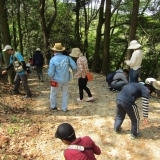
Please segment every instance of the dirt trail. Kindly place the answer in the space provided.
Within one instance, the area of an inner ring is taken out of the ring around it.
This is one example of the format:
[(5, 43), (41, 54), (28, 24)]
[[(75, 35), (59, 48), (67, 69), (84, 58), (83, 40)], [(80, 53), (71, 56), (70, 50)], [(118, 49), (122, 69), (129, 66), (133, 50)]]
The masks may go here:
[[(61, 93), (58, 97), (58, 104), (59, 111), (55, 113), (49, 110), (49, 90), (50, 92), (49, 80), (45, 72), (45, 83), (39, 82), (38, 83), (35, 71), (30, 74), (29, 81), (30, 86), (33, 93), (33, 98), (29, 99), (24, 99), (22, 95), (16, 96), (12, 96), (8, 94), (9, 91), (1, 87), (0, 104), (0, 112), (1, 116), (0, 121), (0, 135), (1, 139), (0, 148), (0, 159), (6, 159), (8, 160), (13, 159), (51, 160), (63, 160), (63, 150), (67, 147), (60, 140), (54, 138), (54, 134), (58, 125), (63, 122), (67, 122), (73, 125), (76, 131), (77, 137), (87, 135), (91, 137), (101, 149), (103, 153), (99, 156), (96, 156), (98, 160), (140, 160), (138, 159), (145, 160), (149, 159), (152, 160), (160, 160), (160, 119), (160, 110), (159, 99), (151, 98), (150, 101), (150, 111), (149, 113), (150, 123), (145, 127), (141, 121), (140, 123), (141, 137), (136, 140), (130, 140), (130, 121), (127, 116), (122, 126), (123, 130), (122, 134), (113, 134), (113, 127), (116, 109), (115, 104), (115, 99), (118, 93), (109, 91), (105, 82), (105, 76), (98, 74), (94, 74), (94, 81), (87, 83), (92, 93), (95, 98), (95, 102), (77, 102), (78, 92), (77, 81), (70, 82), (69, 93), (69, 103), (68, 108), (69, 112), (65, 113), (60, 111), (61, 101)], [(139, 107), (141, 120), (143, 119), (142, 115), (141, 100), (138, 100), (137, 103)], [(23, 91), (20, 93), (24, 94)], [(7, 85), (11, 88), (11, 86)]]

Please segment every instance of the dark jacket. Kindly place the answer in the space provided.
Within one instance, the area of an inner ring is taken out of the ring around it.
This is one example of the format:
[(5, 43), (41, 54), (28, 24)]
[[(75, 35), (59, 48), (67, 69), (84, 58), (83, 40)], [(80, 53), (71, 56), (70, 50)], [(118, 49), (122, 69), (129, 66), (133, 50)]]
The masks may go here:
[(44, 59), (42, 53), (40, 51), (36, 51), (33, 55), (33, 66), (35, 66), (42, 67), (44, 62)]

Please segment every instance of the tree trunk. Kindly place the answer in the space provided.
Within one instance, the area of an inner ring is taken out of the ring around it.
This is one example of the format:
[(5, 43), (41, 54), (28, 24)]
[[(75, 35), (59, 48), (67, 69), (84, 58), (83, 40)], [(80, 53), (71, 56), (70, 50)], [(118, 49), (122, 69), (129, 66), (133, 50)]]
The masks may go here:
[(105, 74), (109, 72), (109, 68), (110, 56), (110, 46), (109, 48), (110, 44), (110, 26), (111, 10), (111, 0), (106, 0), (106, 4), (105, 19), (105, 24), (104, 39), (104, 51), (103, 56), (102, 69), (102, 73)]
[(20, 12), (20, 0), (18, 0), (17, 14), (18, 28), (19, 37), (20, 47), (20, 52), (23, 56), (23, 47), (22, 38), (21, 25)]
[[(3, 46), (10, 44), (11, 44), (10, 36), (9, 31), (9, 26), (7, 20), (7, 10), (5, 5), (5, 1), (7, 0), (0, 0), (0, 22), (2, 34)], [(9, 83), (13, 83), (15, 73), (14, 72), (13, 68), (9, 70), (8, 75), (8, 79)], [(6, 54), (4, 54), (5, 56), (5, 62), (8, 67), (9, 63), (10, 55)]]
[(79, 16), (80, 4), (80, 0), (77, 0), (76, 3), (76, 17), (75, 30), (76, 41), (77, 47), (80, 47), (80, 40), (79, 27)]
[(97, 29), (96, 34), (96, 39), (95, 50), (95, 54), (94, 52), (93, 57), (91, 71), (96, 72), (97, 72), (97, 66), (100, 62), (100, 57), (99, 53), (101, 44), (101, 34), (102, 26), (104, 22), (103, 14), (104, 8), (104, 4), (105, 0), (101, 0), (100, 8), (99, 13), (99, 20)]
[(56, 0), (53, 0), (54, 6), (54, 10), (52, 15), (48, 24), (46, 23), (45, 14), (45, 0), (39, 0), (40, 2), (40, 13), (41, 23), (43, 35), (45, 48), (45, 63), (48, 64), (49, 64), (49, 59), (50, 61), (51, 55), (47, 53), (50, 53), (46, 51), (48, 51), (48, 47), (50, 46), (49, 35), (50, 37), (51, 28), (55, 20), (57, 12), (57, 5)]
[[(139, 7), (140, 0), (133, 0), (133, 7), (131, 21), (130, 29), (129, 38), (129, 42), (133, 40), (135, 40), (135, 38), (137, 26), (138, 17)], [(127, 57), (127, 59), (130, 59), (132, 55), (133, 51), (134, 50), (128, 50)]]

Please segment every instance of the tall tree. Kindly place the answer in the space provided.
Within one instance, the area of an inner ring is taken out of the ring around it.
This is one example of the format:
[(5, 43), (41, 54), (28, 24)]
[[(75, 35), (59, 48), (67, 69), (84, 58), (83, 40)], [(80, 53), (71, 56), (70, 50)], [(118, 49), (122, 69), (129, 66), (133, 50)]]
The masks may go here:
[[(53, 0), (53, 12), (48, 23), (46, 21), (45, 13), (46, 9), (45, 11), (45, 6), (46, 0), (39, 0), (40, 4), (40, 9), (39, 7), (40, 15), (41, 23), (43, 35), (45, 48), (46, 50), (47, 51), (49, 46), (50, 46), (49, 35), (50, 37), (51, 28), (53, 24), (56, 17), (57, 9), (57, 4), (56, 0)], [(45, 57), (46, 64), (49, 64), (50, 56), (50, 54), (47, 54), (48, 52), (46, 52)]]
[[(137, 27), (138, 17), (139, 10), (139, 6), (140, 0), (133, 0), (133, 6), (131, 20), (130, 28), (129, 37), (129, 42), (135, 39)], [(128, 50), (127, 57), (127, 59), (130, 59), (131, 56), (133, 51), (132, 50)]]
[[(7, 13), (7, 9), (5, 4), (6, 0), (0, 0), (0, 26), (2, 34), (1, 34), (2, 36), (3, 46), (10, 44), (11, 44), (11, 42), (9, 30), (8, 20)], [(14, 75), (15, 75), (13, 69), (13, 68), (9, 70), (8, 75), (8, 79), (9, 83), (13, 83)], [(10, 56), (6, 54), (5, 55), (5, 61), (8, 66), (9, 64), (9, 60)]]
[(93, 72), (97, 72), (97, 65), (100, 61), (99, 62), (100, 56), (99, 52), (100, 50), (101, 42), (101, 38), (102, 34), (101, 36), (102, 27), (104, 23), (104, 4), (105, 0), (101, 0), (101, 2), (99, 10), (99, 18), (96, 34), (96, 38), (95, 51), (93, 55), (92, 65), (91, 69)]
[(105, 74), (109, 72), (109, 68), (110, 56), (110, 27), (111, 11), (111, 0), (106, 0), (106, 4), (105, 17), (105, 23), (104, 38), (104, 49), (103, 54), (102, 69), (102, 73)]

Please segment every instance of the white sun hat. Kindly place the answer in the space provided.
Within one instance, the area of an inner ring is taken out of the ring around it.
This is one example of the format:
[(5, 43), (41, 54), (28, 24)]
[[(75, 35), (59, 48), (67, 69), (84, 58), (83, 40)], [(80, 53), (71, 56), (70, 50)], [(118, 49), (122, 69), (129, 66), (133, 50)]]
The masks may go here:
[(130, 47), (129, 45), (128, 49), (136, 49), (142, 46), (135, 40), (132, 40), (130, 43)]

